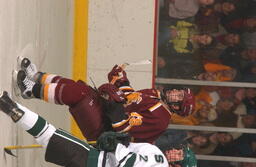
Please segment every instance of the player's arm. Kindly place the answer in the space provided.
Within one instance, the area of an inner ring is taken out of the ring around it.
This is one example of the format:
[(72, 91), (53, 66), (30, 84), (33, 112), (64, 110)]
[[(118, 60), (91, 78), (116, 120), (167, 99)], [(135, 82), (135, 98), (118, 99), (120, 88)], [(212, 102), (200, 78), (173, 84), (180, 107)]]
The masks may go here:
[(112, 124), (112, 127), (118, 132), (128, 132), (132, 126), (136, 125), (136, 122), (137, 118), (139, 115), (133, 113), (129, 114), (129, 115), (125, 113), (125, 110), (123, 104), (126, 103), (126, 98), (123, 92), (121, 91), (114, 85), (108, 83), (102, 85), (98, 88), (100, 95), (106, 100), (103, 100), (104, 104), (104, 108), (106, 116), (108, 117)]
[[(169, 122), (168, 120), (164, 124), (163, 119), (157, 118), (155, 118), (143, 117), (143, 115), (135, 111), (130, 111), (127, 119), (114, 123), (112, 126), (115, 130), (115, 131), (122, 132), (128, 132), (133, 131), (137, 133), (142, 132), (140, 133), (144, 133), (144, 131), (160, 131), (166, 128), (166, 124), (170, 123)], [(165, 118), (167, 117), (171, 117), (171, 113), (170, 112), (161, 102), (157, 102), (152, 106), (144, 106), (143, 104), (144, 109), (143, 112), (158, 112), (165, 113), (165, 114), (161, 116)]]
[(160, 90), (153, 88), (149, 88), (151, 89), (143, 89), (136, 92), (138, 92), (145, 93), (150, 96), (152, 97), (150, 98), (156, 98), (160, 99), (161, 98), (161, 94)]
[(126, 98), (123, 92), (118, 89), (115, 85), (108, 83), (101, 85), (98, 89), (99, 93), (103, 98), (104, 112), (107, 117), (108, 117), (112, 124), (112, 125), (123, 121), (128, 119), (128, 115), (125, 114), (124, 108), (123, 104), (126, 102)]
[(129, 132), (132, 127), (137, 125), (141, 125), (142, 123), (142, 117), (138, 114), (134, 112), (129, 115), (125, 113), (123, 104), (122, 103), (118, 103), (114, 101), (107, 101), (107, 99), (104, 103), (105, 109), (105, 113), (106, 115), (109, 119), (111, 121), (112, 127), (116, 132)]

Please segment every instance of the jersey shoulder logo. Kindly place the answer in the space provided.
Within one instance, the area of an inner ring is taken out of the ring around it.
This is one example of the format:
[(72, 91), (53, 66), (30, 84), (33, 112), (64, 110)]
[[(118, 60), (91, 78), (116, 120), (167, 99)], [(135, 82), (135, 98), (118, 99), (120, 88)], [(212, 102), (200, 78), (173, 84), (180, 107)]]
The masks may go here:
[(127, 100), (127, 103), (125, 104), (129, 105), (133, 103), (139, 104), (142, 100), (142, 93), (138, 92), (133, 92), (131, 93), (126, 96)]
[(138, 126), (142, 124), (142, 120), (143, 116), (142, 116), (136, 112), (131, 112), (133, 113), (130, 113), (129, 125), (134, 126)]

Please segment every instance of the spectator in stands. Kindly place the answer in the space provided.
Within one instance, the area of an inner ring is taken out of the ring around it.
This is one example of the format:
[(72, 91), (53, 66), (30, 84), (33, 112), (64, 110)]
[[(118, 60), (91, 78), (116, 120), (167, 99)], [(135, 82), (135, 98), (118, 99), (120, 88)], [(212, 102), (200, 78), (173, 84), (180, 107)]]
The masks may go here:
[(222, 2), (216, 3), (213, 5), (213, 10), (217, 12), (222, 15), (227, 15), (234, 11), (236, 8), (235, 4), (233, 2), (223, 1)]
[(204, 147), (208, 145), (209, 143), (209, 142), (208, 138), (202, 135), (199, 135), (196, 133), (183, 130), (180, 130), (168, 129), (156, 140), (155, 145), (157, 145), (161, 150), (163, 149), (173, 147), (171, 148), (178, 147), (179, 147), (183, 145), (187, 145), (190, 147)]
[(196, 53), (199, 54), (202, 59), (203, 62), (206, 63), (210, 62), (215, 63), (220, 63), (219, 57), (223, 52), (226, 48), (231, 47), (235, 47), (233, 48), (239, 47), (241, 43), (240, 42), (240, 35), (236, 34), (228, 33), (230, 34), (219, 35), (215, 36), (214, 41), (214, 45), (211, 46), (206, 48), (207, 49), (201, 49)]
[(250, 157), (255, 157), (256, 155), (256, 135), (254, 134), (243, 133), (240, 137), (235, 140), (225, 147), (220, 147), (216, 149), (214, 153), (215, 155), (230, 156)]
[(222, 15), (227, 15), (231, 12), (235, 10), (236, 7), (235, 6), (232, 2), (227, 2), (223, 1), (225, 2), (219, 2), (209, 7), (201, 8), (195, 17), (195, 21), (200, 31), (206, 33), (213, 33), (218, 32), (219, 28), (220, 18)]
[(221, 64), (226, 65), (232, 67), (242, 72), (247, 65), (252, 62), (256, 62), (256, 49), (247, 49), (239, 47), (228, 47), (220, 54), (219, 59)]
[(214, 41), (213, 37), (208, 34), (200, 34), (197, 30), (196, 26), (192, 23), (191, 23), (184, 21), (178, 21), (176, 25), (170, 27), (170, 42), (177, 53), (191, 53), (195, 51), (193, 50), (206, 46), (208, 46), (214, 43)]
[(237, 70), (228, 66), (227, 66), (220, 64), (208, 63), (204, 65), (205, 71), (204, 73), (199, 74), (199, 75), (194, 77), (194, 78), (199, 80), (214, 81), (231, 81), (235, 79), (239, 76)]
[(218, 114), (217, 119), (212, 122), (215, 126), (228, 127), (236, 127), (237, 125), (238, 116), (234, 113), (233, 112), (235, 108), (236, 107), (233, 99), (221, 99), (217, 102), (216, 106), (216, 110)]
[(247, 18), (250, 18), (255, 16), (256, 12), (255, 13), (256, 2), (252, 0), (235, 0), (237, 1), (232, 1), (233, 5), (234, 3), (234, 10), (227, 15), (222, 15), (221, 18), (221, 24), (228, 30), (226, 31), (232, 32), (232, 29), (229, 29), (228, 24), (233, 22), (234, 21), (241, 19), (243, 20)]
[(245, 128), (256, 128), (256, 115), (254, 114), (250, 114), (242, 116), (242, 122)]
[(243, 104), (245, 107), (245, 112), (239, 115), (256, 115), (256, 89), (254, 88), (238, 88), (240, 89), (236, 89), (232, 92), (234, 92), (234, 96), (230, 96), (230, 97), (235, 99), (237, 104)]
[(160, 77), (167, 77), (169, 72), (169, 66), (168, 66), (166, 61), (165, 58), (166, 57), (158, 56), (157, 57), (157, 76)]
[(193, 53), (195, 49), (206, 47), (209, 47), (209, 45), (215, 45), (214, 41), (215, 41), (211, 35), (207, 34), (203, 34), (199, 33), (195, 24), (187, 21), (177, 21), (176, 23), (170, 26), (166, 25), (161, 25), (159, 32), (158, 40), (158, 44), (159, 46), (166, 45), (169, 47), (173, 48), (173, 49), (176, 53), (180, 53), (184, 54), (189, 53)]
[(236, 33), (247, 32), (245, 31), (250, 32), (254, 32), (256, 29), (256, 19), (255, 17), (251, 17), (249, 18), (239, 18), (232, 20), (229, 22), (227, 22), (223, 25), (228, 32)]
[(244, 52), (241, 52), (242, 57), (247, 60), (249, 61), (253, 61), (256, 62), (256, 48), (247, 48), (249, 49), (245, 49)]
[(214, 0), (166, 0), (168, 1), (169, 11), (169, 16), (172, 18), (179, 19), (183, 19), (187, 18), (192, 17), (196, 14), (201, 6), (203, 6), (210, 5), (214, 3)]
[(246, 89), (245, 90), (244, 99), (241, 101), (245, 104), (246, 108), (248, 114), (251, 114), (256, 115), (256, 89), (254, 88), (248, 88)]
[(226, 49), (224, 48), (232, 46), (231, 47), (238, 45), (240, 42), (240, 38), (239, 34), (229, 33), (228, 34), (220, 35), (216, 36), (217, 43), (218, 41), (219, 43), (217, 44), (221, 44), (216, 47), (218, 47), (222, 49)]
[[(224, 132), (217, 132), (213, 133), (207, 133), (196, 135), (206, 139), (208, 142), (208, 144), (200, 147), (196, 146), (192, 147), (192, 149), (195, 153), (202, 154), (210, 154), (215, 150), (218, 145), (224, 145), (228, 144), (233, 141), (233, 138), (231, 134)], [(194, 138), (196, 137), (195, 135)], [(202, 139), (201, 140), (202, 142)]]
[(178, 147), (181, 145), (187, 144), (191, 149), (197, 153), (204, 154), (209, 154), (214, 151), (214, 150), (218, 144), (224, 145), (231, 142), (233, 139), (232, 135), (228, 133), (224, 132), (206, 133), (191, 132), (187, 131), (179, 130), (167, 129), (156, 141), (155, 143), (160, 149), (172, 147)]
[(242, 75), (241, 76), (240, 81), (243, 82), (254, 82), (255, 84), (256, 80), (256, 62), (249, 62), (246, 67), (243, 67), (245, 68), (241, 70)]
[(243, 32), (241, 35), (241, 45), (246, 48), (256, 48), (256, 32)]

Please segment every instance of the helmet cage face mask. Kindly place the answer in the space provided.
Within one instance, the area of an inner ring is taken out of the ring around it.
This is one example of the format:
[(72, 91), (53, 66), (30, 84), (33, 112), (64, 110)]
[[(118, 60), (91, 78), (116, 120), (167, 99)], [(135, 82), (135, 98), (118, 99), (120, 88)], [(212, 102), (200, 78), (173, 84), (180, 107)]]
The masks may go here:
[(184, 97), (182, 101), (176, 102), (171, 102), (167, 100), (167, 91), (172, 89), (165, 89), (163, 90), (164, 96), (163, 94), (163, 99), (169, 107), (171, 111), (179, 115), (183, 116), (187, 116), (193, 113), (195, 105), (195, 98), (192, 91), (188, 88), (185, 88), (181, 89), (176, 89), (179, 90), (184, 90)]
[[(162, 98), (166, 103), (171, 111), (172, 112), (173, 112), (180, 115), (181, 110), (181, 106), (183, 102), (183, 101), (176, 102), (172, 102), (168, 100), (167, 96), (167, 92), (170, 90), (173, 90), (171, 89), (164, 89), (163, 92)], [(179, 89), (175, 89), (178, 90), (185, 90), (181, 88), (177, 88)]]
[(180, 102), (168, 102), (166, 101), (167, 104), (172, 112), (179, 114), (181, 111), (181, 107), (182, 101)]

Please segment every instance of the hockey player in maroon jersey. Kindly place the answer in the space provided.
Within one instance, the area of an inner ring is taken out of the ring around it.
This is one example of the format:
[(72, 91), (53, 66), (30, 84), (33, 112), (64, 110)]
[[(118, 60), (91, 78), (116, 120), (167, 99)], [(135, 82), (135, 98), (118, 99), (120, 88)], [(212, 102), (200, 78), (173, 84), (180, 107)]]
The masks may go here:
[(147, 142), (151, 143), (162, 134), (167, 127), (171, 118), (172, 112), (176, 112), (184, 117), (194, 111), (194, 97), (190, 89), (175, 90), (169, 90), (165, 91), (165, 102), (162, 101), (159, 91), (155, 89), (145, 89), (137, 91), (133, 90), (122, 67), (116, 65), (108, 75), (109, 83), (104, 84), (95, 90), (84, 82), (80, 80), (76, 82), (72, 80), (56, 75), (38, 72), (35, 65), (27, 58), (20, 58), (20, 63), (21, 69), (18, 73), (17, 78), (17, 82), (23, 98), (37, 98), (57, 104), (68, 105), (70, 113), (72, 114), (83, 134), (88, 140), (96, 140), (101, 133), (112, 128), (118, 132), (128, 132), (133, 138), (135, 142)]
[(178, 90), (179, 89), (164, 90), (164, 94), (162, 96), (159, 91), (153, 88), (136, 91), (131, 87), (125, 71), (124, 71), (122, 67), (115, 65), (111, 71), (108, 75), (109, 82), (113, 84), (121, 90), (125, 95), (126, 99), (126, 103), (124, 104), (125, 112), (131, 114), (138, 115), (136, 120), (139, 125), (131, 125), (131, 121), (123, 120), (113, 125), (112, 126), (118, 131), (130, 129), (129, 133), (134, 137), (136, 142), (141, 142), (145, 141), (148, 142), (152, 142), (159, 137), (162, 132), (166, 129), (169, 123), (172, 113), (175, 112), (183, 116), (187, 116), (187, 115), (192, 113), (194, 108), (194, 97), (190, 89), (186, 89)]

